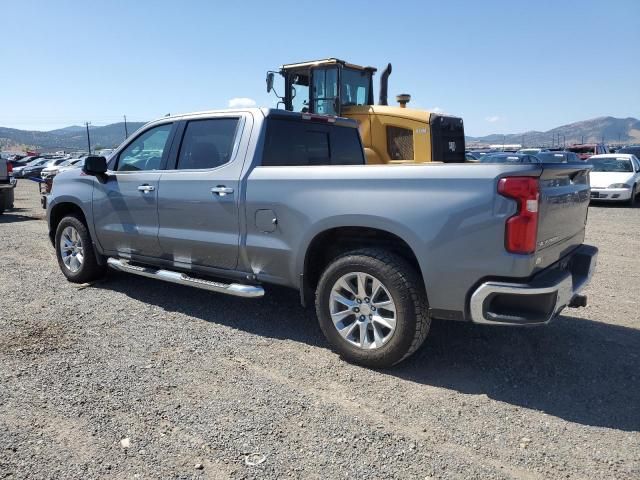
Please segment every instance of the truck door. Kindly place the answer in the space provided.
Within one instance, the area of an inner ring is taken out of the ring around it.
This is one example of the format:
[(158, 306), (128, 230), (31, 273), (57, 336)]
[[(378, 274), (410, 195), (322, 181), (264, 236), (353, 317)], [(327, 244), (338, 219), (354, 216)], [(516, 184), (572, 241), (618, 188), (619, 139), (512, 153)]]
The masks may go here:
[(162, 251), (162, 257), (183, 268), (193, 265), (231, 269), (237, 266), (240, 235), (239, 210), (240, 204), (240, 177), (247, 147), (247, 139), (242, 143), (243, 131), (250, 132), (252, 119), (249, 114), (228, 114), (204, 119), (194, 119), (183, 122), (177, 133), (173, 170), (163, 172), (159, 184), (158, 210), (159, 214), (159, 241)]
[(157, 200), (160, 172), (166, 162), (173, 132), (174, 123), (167, 123), (150, 128), (143, 132), (131, 141), (110, 164), (110, 170), (104, 180), (96, 180), (93, 192), (93, 218), (98, 241), (104, 250), (125, 255), (132, 254), (154, 257), (160, 255), (160, 246), (158, 242), (158, 223)]

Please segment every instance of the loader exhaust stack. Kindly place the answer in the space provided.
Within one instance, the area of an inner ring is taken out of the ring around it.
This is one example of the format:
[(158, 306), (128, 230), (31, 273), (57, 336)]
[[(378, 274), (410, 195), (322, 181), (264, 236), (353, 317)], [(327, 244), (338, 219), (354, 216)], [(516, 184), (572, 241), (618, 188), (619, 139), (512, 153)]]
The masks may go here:
[(389, 62), (384, 71), (382, 72), (380, 80), (379, 105), (388, 105), (388, 78), (392, 71), (392, 66)]

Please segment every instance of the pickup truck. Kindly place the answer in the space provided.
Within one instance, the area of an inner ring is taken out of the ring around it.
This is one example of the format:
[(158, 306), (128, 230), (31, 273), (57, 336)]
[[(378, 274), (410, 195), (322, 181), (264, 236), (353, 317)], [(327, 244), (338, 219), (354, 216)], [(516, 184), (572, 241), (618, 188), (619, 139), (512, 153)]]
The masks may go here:
[(107, 267), (138, 275), (242, 297), (261, 297), (266, 283), (298, 289), (303, 306), (315, 303), (318, 321), (331, 347), (347, 360), (372, 367), (390, 367), (407, 357), (423, 343), (433, 318), (497, 325), (545, 325), (565, 307), (585, 306), (587, 298), (579, 293), (592, 276), (598, 249), (583, 244), (590, 193), (587, 164), (489, 164), (366, 165), (355, 120), (266, 109), (202, 112), (163, 118), (143, 126), (107, 159), (90, 155), (81, 168), (56, 175), (47, 208), (49, 234), (63, 274), (72, 282), (89, 282), (103, 275)]
[(14, 200), (14, 190), (16, 183), (16, 181), (11, 174), (12, 170), (12, 164), (3, 158), (0, 158), (0, 214), (4, 213), (5, 210), (13, 208)]

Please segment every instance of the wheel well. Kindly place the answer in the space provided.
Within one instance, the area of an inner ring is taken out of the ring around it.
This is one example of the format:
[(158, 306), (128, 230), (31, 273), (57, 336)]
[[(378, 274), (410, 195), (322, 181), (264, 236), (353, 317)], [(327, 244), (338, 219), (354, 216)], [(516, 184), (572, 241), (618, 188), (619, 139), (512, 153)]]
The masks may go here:
[(358, 227), (341, 227), (325, 231), (317, 235), (310, 244), (305, 257), (302, 293), (303, 304), (312, 304), (316, 288), (323, 271), (331, 261), (342, 253), (364, 247), (379, 247), (392, 252), (404, 258), (411, 264), (417, 266), (418, 274), (422, 277), (417, 258), (409, 245), (402, 239), (396, 235), (379, 229)]
[(50, 213), (49, 228), (49, 237), (52, 243), (55, 243), (55, 233), (60, 222), (63, 218), (71, 214), (76, 215), (87, 226), (86, 218), (81, 208), (75, 204), (71, 203), (62, 203), (55, 206)]

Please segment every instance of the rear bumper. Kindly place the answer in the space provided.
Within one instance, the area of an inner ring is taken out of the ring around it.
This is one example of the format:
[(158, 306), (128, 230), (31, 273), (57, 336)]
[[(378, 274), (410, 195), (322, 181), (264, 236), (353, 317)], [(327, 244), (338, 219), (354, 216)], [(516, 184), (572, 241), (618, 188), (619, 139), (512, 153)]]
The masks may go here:
[(7, 182), (0, 182), (0, 189), (2, 190), (11, 189), (15, 188), (17, 182), (16, 181), (12, 176)]
[(490, 281), (481, 284), (472, 294), (469, 304), (471, 319), (474, 323), (498, 325), (534, 325), (548, 323), (570, 304), (583, 288), (588, 284), (595, 269), (598, 249), (592, 246), (582, 245), (566, 257), (534, 277), (529, 283), (518, 283)]
[(629, 200), (631, 196), (631, 188), (613, 188), (597, 189), (591, 188), (591, 200), (614, 201)]

